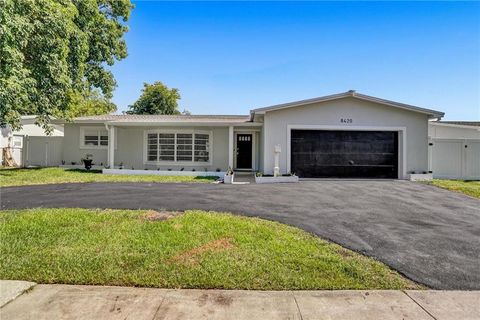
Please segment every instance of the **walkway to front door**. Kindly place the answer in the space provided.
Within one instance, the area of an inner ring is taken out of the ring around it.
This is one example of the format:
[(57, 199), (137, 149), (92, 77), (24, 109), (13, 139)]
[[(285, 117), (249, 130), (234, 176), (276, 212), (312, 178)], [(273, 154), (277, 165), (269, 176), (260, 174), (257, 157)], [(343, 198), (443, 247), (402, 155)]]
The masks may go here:
[(248, 171), (235, 171), (234, 184), (236, 183), (245, 184), (255, 184), (255, 173)]

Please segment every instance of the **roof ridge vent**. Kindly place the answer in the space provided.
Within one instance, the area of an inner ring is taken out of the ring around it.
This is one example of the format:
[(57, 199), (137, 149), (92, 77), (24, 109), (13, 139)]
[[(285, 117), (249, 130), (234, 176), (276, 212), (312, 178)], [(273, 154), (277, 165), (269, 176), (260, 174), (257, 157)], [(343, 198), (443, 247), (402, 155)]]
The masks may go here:
[(352, 96), (354, 96), (356, 94), (356, 90), (348, 90), (350, 91), (346, 92)]

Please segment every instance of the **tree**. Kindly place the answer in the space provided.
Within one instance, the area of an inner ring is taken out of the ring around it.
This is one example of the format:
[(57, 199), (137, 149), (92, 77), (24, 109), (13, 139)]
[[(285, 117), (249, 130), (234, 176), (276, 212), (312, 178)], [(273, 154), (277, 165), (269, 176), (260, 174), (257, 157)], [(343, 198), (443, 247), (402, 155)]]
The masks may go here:
[(76, 100), (75, 105), (68, 117), (72, 117), (88, 116), (108, 114), (115, 112), (117, 110), (117, 106), (112, 102), (102, 96), (100, 92), (96, 91), (91, 91), (88, 97), (79, 96)]
[(129, 106), (129, 110), (126, 114), (156, 114), (169, 115), (180, 114), (177, 101), (181, 98), (178, 89), (174, 88), (170, 89), (161, 82), (157, 81), (152, 84), (144, 83), (144, 88), (142, 89), (142, 93), (139, 99), (134, 104)]
[(87, 97), (91, 95), (91, 91), (97, 89), (106, 100), (110, 99), (116, 83), (111, 72), (107, 70), (106, 65), (113, 65), (116, 60), (121, 60), (127, 56), (126, 45), (122, 35), (128, 30), (124, 24), (128, 19), (132, 6), (129, 0), (37, 0), (33, 1), (17, 0), (0, 0), (0, 126), (10, 125), (14, 129), (20, 128), (20, 114), (38, 114), (37, 123), (48, 131), (51, 117), (67, 118), (74, 114), (80, 96)]

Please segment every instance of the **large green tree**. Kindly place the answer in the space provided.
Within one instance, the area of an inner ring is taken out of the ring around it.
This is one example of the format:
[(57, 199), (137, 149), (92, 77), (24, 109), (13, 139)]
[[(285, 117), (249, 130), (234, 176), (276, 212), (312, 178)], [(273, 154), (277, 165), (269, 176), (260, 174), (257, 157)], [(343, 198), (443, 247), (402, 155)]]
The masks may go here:
[(85, 97), (83, 96), (79, 96), (73, 99), (72, 102), (75, 106), (69, 113), (69, 118), (72, 117), (88, 116), (108, 114), (115, 112), (117, 110), (117, 106), (112, 102), (106, 98), (97, 90), (92, 90), (94, 91), (89, 92), (89, 95)]
[(134, 104), (129, 106), (128, 114), (156, 114), (169, 115), (180, 114), (177, 100), (181, 99), (178, 89), (174, 88), (170, 89), (161, 82), (157, 81), (152, 84), (144, 83), (144, 88), (142, 89), (142, 93), (139, 99)]
[(113, 75), (107, 66), (127, 56), (126, 45), (123, 36), (127, 29), (125, 25), (132, 7), (130, 0), (0, 0), (0, 126), (10, 125), (14, 128), (20, 128), (20, 114), (36, 114), (38, 124), (48, 130), (51, 117), (67, 118), (72, 115), (79, 102), (79, 97), (89, 97), (92, 91), (99, 90), (103, 99), (109, 100), (116, 85)]

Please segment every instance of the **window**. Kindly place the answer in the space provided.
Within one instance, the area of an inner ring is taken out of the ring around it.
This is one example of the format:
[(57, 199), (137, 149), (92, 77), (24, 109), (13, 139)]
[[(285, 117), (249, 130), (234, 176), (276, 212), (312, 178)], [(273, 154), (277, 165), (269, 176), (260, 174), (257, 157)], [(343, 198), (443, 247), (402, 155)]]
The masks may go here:
[(13, 147), (16, 148), (23, 148), (23, 137), (19, 136), (13, 136)]
[(148, 161), (174, 161), (175, 153), (175, 134), (165, 134), (149, 133), (148, 136), (147, 146), (148, 158), (147, 156)]
[(208, 162), (209, 160), (209, 135), (207, 134), (195, 134), (195, 143), (194, 147), (195, 149), (194, 156), (195, 162)]
[(81, 138), (81, 147), (88, 148), (106, 148), (108, 145), (108, 133), (106, 130), (94, 128), (80, 128)]
[(176, 146), (177, 154), (176, 161), (192, 161), (192, 152), (193, 148), (192, 141), (192, 134), (177, 134), (177, 142)]
[(147, 135), (147, 143), (146, 158), (148, 162), (197, 162), (208, 163), (210, 159), (210, 133), (172, 133), (150, 132)]

